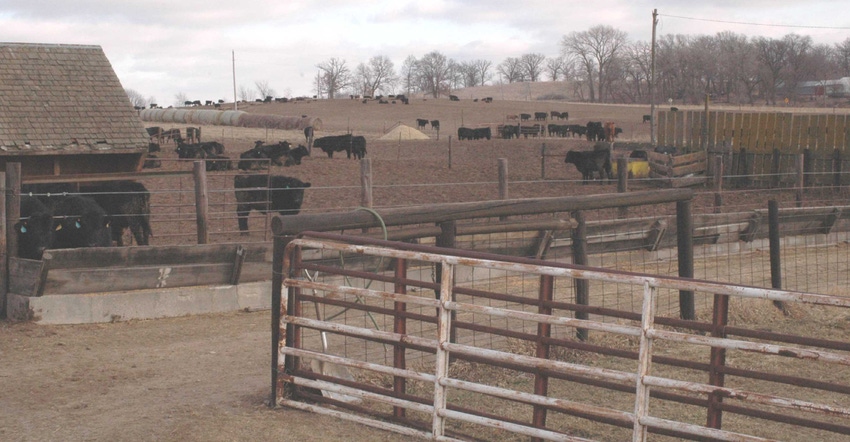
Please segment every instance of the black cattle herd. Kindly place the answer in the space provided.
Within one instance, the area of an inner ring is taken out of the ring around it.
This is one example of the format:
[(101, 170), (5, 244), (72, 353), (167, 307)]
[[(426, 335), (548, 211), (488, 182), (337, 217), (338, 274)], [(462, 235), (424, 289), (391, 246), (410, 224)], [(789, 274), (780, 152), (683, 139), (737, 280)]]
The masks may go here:
[[(19, 257), (39, 260), (46, 249), (123, 246), (123, 232), (129, 229), (137, 245), (148, 245), (153, 233), (150, 223), (150, 193), (143, 184), (132, 181), (114, 181), (96, 184), (34, 184), (21, 186), (20, 221), (15, 224)], [(313, 138), (313, 128), (304, 129), (304, 133), (309, 147), (302, 145), (294, 146), (286, 140), (271, 144), (256, 140), (254, 147), (241, 153), (237, 161), (225, 156), (225, 147), (217, 141), (200, 141), (200, 129), (188, 128), (185, 140), (178, 129), (165, 130), (154, 126), (148, 129), (151, 141), (145, 167), (159, 167), (161, 163), (154, 153), (162, 151), (159, 143), (173, 141), (179, 159), (204, 159), (207, 171), (267, 169), (272, 164), (285, 167), (300, 165), (304, 157), (309, 156), (311, 147), (319, 148), (331, 159), (336, 152), (345, 152), (348, 158), (363, 159), (366, 154), (366, 137), (351, 134)], [(585, 125), (543, 124), (523, 125), (522, 121), (531, 120), (532, 114), (507, 115), (507, 120), (517, 120), (516, 124), (499, 124), (495, 135), (506, 139), (533, 136), (585, 137), (597, 143), (592, 151), (568, 151), (565, 163), (573, 164), (581, 174), (583, 184), (593, 180), (595, 173), (599, 179), (612, 179), (610, 142), (622, 131), (611, 123), (589, 122)], [(262, 213), (276, 212), (284, 215), (299, 214), (305, 191), (312, 183), (281, 175), (253, 175), (240, 173), (234, 177), (234, 191), (237, 202), (236, 212), (240, 233), (248, 235), (248, 215), (253, 209)], [(459, 127), (458, 140), (492, 139), (491, 127), (471, 128)], [(550, 119), (568, 120), (568, 112), (534, 112), (535, 121)], [(422, 130), (428, 125), (439, 131), (439, 120), (417, 119), (417, 126)]]

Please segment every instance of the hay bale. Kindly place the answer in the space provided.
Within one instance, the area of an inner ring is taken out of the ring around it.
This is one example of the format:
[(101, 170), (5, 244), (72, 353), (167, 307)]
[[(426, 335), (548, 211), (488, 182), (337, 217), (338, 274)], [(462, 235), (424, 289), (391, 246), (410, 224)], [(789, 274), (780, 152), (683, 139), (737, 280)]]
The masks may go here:
[(174, 122), (174, 114), (176, 113), (177, 109), (171, 108), (167, 108), (169, 109), (165, 109), (161, 116), (161, 120), (159, 121), (166, 122)]
[(171, 120), (169, 121), (176, 123), (185, 123), (185, 118), (186, 114), (191, 111), (184, 109), (175, 109), (173, 113), (171, 115)]
[(191, 124), (208, 125), (220, 125), (222, 124), (221, 120), (223, 113), (222, 111), (210, 110), (197, 110), (192, 114), (191, 119), (192, 119)]
[(221, 121), (223, 125), (234, 126), (239, 126), (239, 121), (243, 116), (248, 115), (243, 111), (222, 111)]

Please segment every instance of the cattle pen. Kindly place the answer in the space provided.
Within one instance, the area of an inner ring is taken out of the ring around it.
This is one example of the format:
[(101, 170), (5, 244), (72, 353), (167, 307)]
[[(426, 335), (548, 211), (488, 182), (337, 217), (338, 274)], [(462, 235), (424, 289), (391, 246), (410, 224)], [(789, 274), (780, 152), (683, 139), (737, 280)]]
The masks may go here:
[[(850, 372), (846, 330), (823, 338), (834, 320), (846, 314), (850, 301), (845, 297), (738, 286), (682, 278), (621, 271), (348, 236), (306, 232), (294, 238), (277, 236), (275, 266), (283, 266), (273, 290), (272, 394), (278, 404), (352, 420), (413, 436), (467, 440), (488, 440), (503, 437), (501, 431), (547, 440), (645, 440), (648, 432), (661, 440), (770, 440), (791, 433), (819, 440), (840, 440), (849, 434), (846, 379)], [(682, 321), (683, 311), (671, 307), (671, 299), (681, 300), (684, 293), (698, 298), (697, 316)], [(451, 222), (444, 211), (429, 215), (415, 211), (406, 214), (407, 220)], [(275, 218), (275, 233), (295, 232), (302, 220)], [(365, 227), (378, 221), (348, 216), (346, 227)], [(490, 212), (479, 206), (478, 215), (504, 216), (508, 202)], [(402, 213), (389, 213), (382, 221), (388, 228), (399, 224)], [(606, 302), (604, 292), (632, 298), (632, 303)], [(746, 423), (753, 418), (771, 423), (757, 428)], [(797, 323), (803, 317), (807, 323), (805, 334)], [(400, 231), (389, 230), (388, 236), (404, 236)], [(422, 234), (424, 229), (414, 228), (410, 236)]]

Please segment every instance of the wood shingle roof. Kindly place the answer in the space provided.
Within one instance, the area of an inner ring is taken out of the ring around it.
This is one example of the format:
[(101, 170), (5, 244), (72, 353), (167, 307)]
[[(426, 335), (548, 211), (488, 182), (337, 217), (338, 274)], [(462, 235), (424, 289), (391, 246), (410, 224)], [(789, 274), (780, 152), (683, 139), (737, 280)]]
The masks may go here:
[(14, 43), (0, 43), (0, 156), (55, 153), (65, 155), (77, 153), (125, 153), (146, 152), (149, 140), (146, 131), (112, 67), (100, 46)]

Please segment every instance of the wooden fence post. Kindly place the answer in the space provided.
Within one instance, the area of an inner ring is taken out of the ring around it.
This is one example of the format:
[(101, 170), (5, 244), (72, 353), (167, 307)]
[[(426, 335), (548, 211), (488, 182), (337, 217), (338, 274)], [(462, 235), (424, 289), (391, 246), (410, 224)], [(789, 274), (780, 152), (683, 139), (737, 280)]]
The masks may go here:
[(776, 148), (773, 151), (772, 164), (771, 175), (772, 173), (771, 182), (771, 188), (779, 188), (781, 181), (781, 153), (780, 149)]
[(723, 171), (723, 159), (722, 155), (717, 155), (715, 158), (713, 171), (714, 175), (714, 213), (722, 213), (722, 193)]
[(372, 176), (371, 158), (362, 158), (360, 161), (361, 183), (361, 207), (372, 208), (373, 206), (373, 195), (372, 191), (373, 187)]
[(448, 137), (448, 168), (451, 169), (452, 167), (452, 137), (450, 134)]
[(810, 149), (804, 149), (803, 154), (803, 187), (806, 188), (812, 187), (814, 177), (813, 173), (814, 169), (814, 163), (813, 154)]
[(797, 207), (802, 207), (803, 203), (804, 174), (804, 167), (805, 159), (804, 154), (800, 154), (796, 156), (796, 161), (795, 165), (796, 171), (796, 180), (795, 184), (796, 192), (796, 203)]
[(20, 217), (21, 163), (7, 163), (5, 173), (2, 179), (2, 193), (4, 214), (2, 238), (3, 244), (0, 251), (3, 255), (0, 261), (0, 269), (2, 269), (2, 281), (0, 281), (0, 318), (8, 317), (7, 302), (9, 280), (8, 257), (17, 255), (17, 236), (15, 232), (14, 225)]
[[(694, 275), (694, 261), (693, 238), (692, 205), (691, 201), (680, 201), (676, 203), (677, 227), (678, 267), (680, 277), (692, 278)], [(691, 320), (695, 319), (694, 291), (680, 290), (679, 294), (680, 302), (680, 319)]]
[(196, 218), (197, 222), (197, 232), (198, 244), (208, 244), (208, 226), (207, 222), (208, 210), (208, 196), (206, 174), (205, 161), (195, 161), (193, 164), (193, 173), (195, 192)]
[[(617, 159), (617, 193), (628, 193), (628, 158), (622, 157)], [(622, 219), (628, 217), (628, 207), (624, 206), (618, 207), (618, 218)]]
[[(576, 211), (572, 215), (577, 222), (577, 226), (572, 233), (572, 248), (573, 264), (580, 265), (588, 265), (586, 230), (586, 223), (583, 211)], [(576, 304), (581, 305), (589, 305), (589, 282), (585, 279), (575, 279)], [(588, 338), (588, 330), (583, 328), (576, 328), (576, 338), (585, 342)], [(589, 316), (587, 312), (575, 311), (575, 319), (587, 320)]]
[(507, 163), (507, 159), (503, 158), (500, 158), (497, 160), (498, 164), (499, 193), (499, 199), (502, 200), (508, 199), (508, 192)]
[(545, 172), (546, 150), (546, 144), (542, 142), (541, 149), (541, 179), (545, 179)]
[[(768, 200), (768, 207), (769, 241), (770, 268), (771, 274), (771, 286), (775, 289), (782, 289), (781, 257), (780, 254), (781, 250), (779, 224), (779, 212), (777, 200)], [(773, 304), (782, 311), (787, 314), (785, 307), (783, 302), (774, 300)]]
[(833, 187), (837, 189), (841, 186), (841, 159), (841, 151), (838, 149), (834, 149), (832, 161), (833, 183)]

